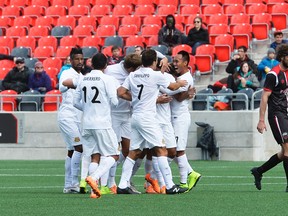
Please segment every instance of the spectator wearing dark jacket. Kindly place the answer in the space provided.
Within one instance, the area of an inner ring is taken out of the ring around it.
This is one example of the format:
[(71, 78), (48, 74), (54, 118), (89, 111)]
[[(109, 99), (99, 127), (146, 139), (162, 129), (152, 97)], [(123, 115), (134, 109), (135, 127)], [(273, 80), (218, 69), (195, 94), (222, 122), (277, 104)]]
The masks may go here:
[(226, 72), (230, 74), (233, 74), (239, 70), (240, 66), (243, 62), (247, 62), (250, 67), (251, 68), (253, 73), (257, 76), (259, 80), (261, 80), (261, 76), (260, 78), (258, 74), (257, 65), (253, 60), (248, 57), (247, 52), (247, 47), (245, 46), (241, 46), (239, 47), (238, 48), (238, 52), (234, 54), (233, 58), (232, 59), (229, 63), (227, 67), (226, 68)]
[(274, 37), (275, 41), (274, 42), (270, 44), (270, 48), (272, 48), (276, 50), (278, 45), (285, 44), (287, 44), (288, 42), (288, 40), (283, 39), (283, 33), (280, 31), (276, 32), (274, 32)]
[(35, 65), (35, 72), (29, 76), (28, 86), (31, 90), (35, 90), (40, 92), (40, 93), (44, 94), (49, 91), (52, 90), (51, 84), (51, 80), (44, 70), (42, 62), (36, 62)]
[(198, 17), (197, 16), (194, 20), (194, 28), (190, 29), (187, 38), (187, 44), (191, 46), (192, 48), (192, 55), (195, 55), (197, 47), (203, 44), (208, 44), (209, 42), (209, 34), (207, 29), (203, 28), (202, 24), (202, 18)]
[(21, 57), (17, 57), (15, 62), (16, 64), (16, 66), (12, 68), (5, 77), (3, 81), (2, 80), (2, 85), (5, 90), (13, 90), (17, 92), (18, 93), (24, 92), (30, 89), (28, 87), (28, 82), (29, 76), (32, 72), (29, 68), (25, 66), (25, 59)]
[(175, 19), (173, 15), (171, 14), (169, 14), (166, 18), (166, 25), (161, 28), (158, 33), (158, 42), (160, 45), (164, 45), (168, 47), (169, 48), (169, 52), (172, 53), (171, 51), (173, 47), (177, 45), (182, 44), (182, 34), (180, 30), (175, 27)]

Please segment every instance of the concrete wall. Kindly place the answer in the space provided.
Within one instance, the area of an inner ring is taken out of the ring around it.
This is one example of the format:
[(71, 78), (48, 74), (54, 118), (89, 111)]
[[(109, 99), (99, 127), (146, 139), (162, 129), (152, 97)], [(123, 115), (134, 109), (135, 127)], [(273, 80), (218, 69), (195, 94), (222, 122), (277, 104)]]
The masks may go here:
[[(187, 154), (189, 159), (198, 160), (202, 159), (201, 149), (196, 148), (197, 140), (197, 126), (195, 123), (196, 121), (208, 123), (214, 127), (215, 134), (220, 151), (219, 159), (233, 161), (262, 161), (267, 159), (274, 153), (279, 150), (279, 146), (275, 142), (269, 127), (267, 132), (262, 135), (258, 133), (256, 128), (258, 121), (258, 111), (225, 111), (221, 112), (215, 111), (191, 111), (191, 125), (189, 133)], [(19, 112), (14, 115), (22, 119), (23, 127), (23, 136), (22, 143), (14, 144), (0, 143), (0, 160), (20, 160), (24, 159), (33, 160), (61, 160), (65, 158), (66, 152), (65, 145), (63, 141), (57, 125), (57, 112)]]

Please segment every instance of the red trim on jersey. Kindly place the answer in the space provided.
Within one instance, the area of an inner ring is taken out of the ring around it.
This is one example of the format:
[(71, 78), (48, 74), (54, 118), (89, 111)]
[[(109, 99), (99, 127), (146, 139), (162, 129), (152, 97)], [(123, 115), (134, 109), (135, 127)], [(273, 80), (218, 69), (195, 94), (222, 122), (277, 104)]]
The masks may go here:
[(272, 92), (272, 90), (267, 88), (263, 88), (264, 91)]

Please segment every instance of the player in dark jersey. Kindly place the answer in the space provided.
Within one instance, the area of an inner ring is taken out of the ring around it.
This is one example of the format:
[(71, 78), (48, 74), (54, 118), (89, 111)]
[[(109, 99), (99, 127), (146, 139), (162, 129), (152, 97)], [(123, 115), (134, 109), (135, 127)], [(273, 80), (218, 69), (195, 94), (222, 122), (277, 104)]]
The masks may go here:
[(269, 160), (259, 167), (255, 167), (251, 169), (251, 172), (254, 177), (255, 185), (258, 190), (261, 190), (261, 186), (262, 174), (271, 169), (281, 162), (283, 161), (283, 165), (286, 175), (287, 183), (286, 192), (288, 192), (288, 115), (288, 48), (288, 44), (284, 44), (279, 46), (277, 50), (277, 60), (281, 63), (273, 68), (267, 75), (262, 95), (260, 106), (259, 117), (259, 121), (257, 127), (258, 132), (262, 134), (265, 129), (266, 131), (265, 116), (266, 108), (268, 103), (268, 121), (274, 137), (277, 143), (281, 146), (281, 150), (277, 153), (272, 156)]

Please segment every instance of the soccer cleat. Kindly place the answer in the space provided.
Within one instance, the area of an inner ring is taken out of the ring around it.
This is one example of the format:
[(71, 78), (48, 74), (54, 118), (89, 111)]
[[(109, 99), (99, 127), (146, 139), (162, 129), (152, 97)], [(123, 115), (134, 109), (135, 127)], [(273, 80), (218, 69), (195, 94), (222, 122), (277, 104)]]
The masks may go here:
[(79, 193), (79, 189), (80, 191), (79, 187), (75, 187), (77, 186), (73, 187), (65, 188), (63, 190), (63, 193), (68, 194), (72, 194)]
[(157, 194), (157, 193), (154, 189), (152, 185), (150, 185), (146, 187), (146, 191), (144, 191), (148, 194)]
[(90, 198), (94, 199), (99, 198), (101, 198), (97, 196), (93, 191), (92, 189), (91, 191)]
[(65, 194), (71, 193), (71, 192), (70, 188), (64, 188), (63, 191), (64, 195)]
[(149, 182), (153, 187), (153, 188), (156, 193), (160, 193), (160, 187), (158, 183), (158, 180), (156, 179), (151, 178), (150, 172), (149, 174), (148, 172), (145, 176), (145, 180)]
[(259, 173), (257, 169), (257, 167), (255, 167), (250, 170), (252, 175), (254, 176), (254, 181), (255, 185), (258, 190), (261, 190), (261, 186), (262, 174)]
[(110, 188), (107, 187), (109, 186), (101, 186), (100, 189), (100, 191), (102, 195), (111, 194)]
[(98, 190), (98, 185), (97, 181), (94, 181), (91, 176), (88, 176), (85, 180), (90, 186), (93, 191), (97, 196), (98, 197), (100, 198), (101, 197), (101, 193), (99, 189)]
[(196, 171), (192, 171), (188, 176), (188, 187), (189, 191), (194, 187), (196, 187), (196, 185), (200, 179), (201, 178), (201, 174), (197, 173)]
[(118, 187), (117, 188), (117, 194), (140, 194), (135, 192), (129, 187), (125, 187), (127, 188), (122, 189)]
[(84, 194), (88, 193), (87, 187), (86, 189), (87, 184), (85, 180), (86, 179), (81, 179), (80, 184), (80, 193)]
[(130, 188), (133, 192), (137, 194), (141, 194), (141, 192), (137, 190), (137, 189), (133, 183), (131, 181), (130, 183)]
[(166, 186), (162, 186), (160, 190), (160, 194), (166, 194)]
[(179, 187), (180, 186), (182, 188), (188, 188), (188, 184), (186, 183), (180, 183)]
[(189, 189), (187, 188), (181, 188), (180, 186), (174, 185), (172, 188), (168, 189), (166, 187), (166, 194), (177, 194), (184, 193)]
[(110, 189), (111, 194), (117, 194), (117, 186), (115, 185), (113, 185)]

